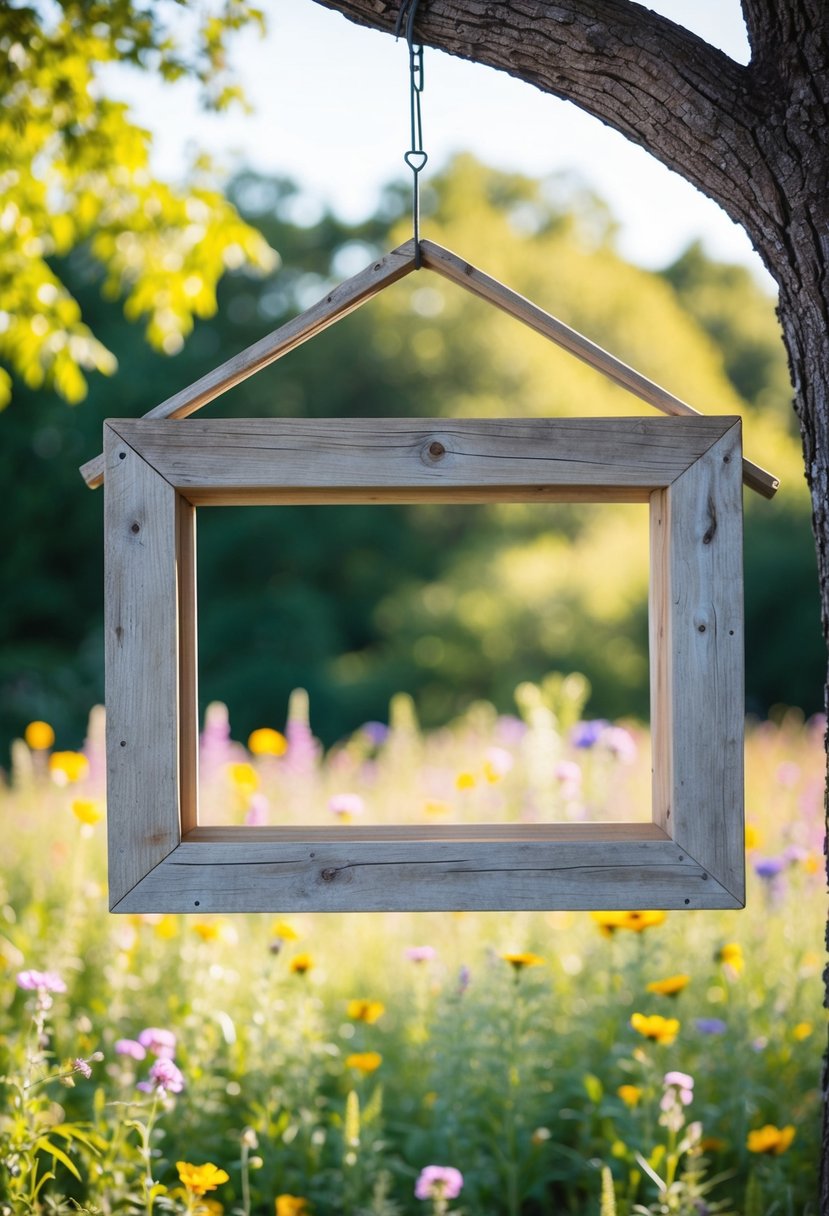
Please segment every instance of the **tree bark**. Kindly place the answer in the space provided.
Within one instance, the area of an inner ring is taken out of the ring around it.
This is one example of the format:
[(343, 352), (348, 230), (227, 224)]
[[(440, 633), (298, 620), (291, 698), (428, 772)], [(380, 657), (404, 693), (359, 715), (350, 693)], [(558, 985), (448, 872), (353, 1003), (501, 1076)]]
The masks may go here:
[[(424, 44), (504, 71), (558, 97), (571, 100), (651, 153), (711, 197), (745, 229), (779, 288), (779, 312), (794, 390), (794, 404), (801, 430), (806, 480), (810, 488), (824, 639), (829, 646), (829, 6), (825, 0), (741, 0), (752, 53), (749, 65), (740, 65), (684, 28), (630, 0), (505, 0), (497, 5), (480, 0), (421, 0), (415, 20), (415, 37)], [(392, 32), (398, 15), (397, 0), (317, 0), (360, 24)], [(819, 1194), (820, 1216), (829, 1216), (829, 1053), (823, 1072), (823, 1134)], [(829, 1006), (829, 967), (825, 1001)], [(829, 828), (829, 795), (825, 802)]]

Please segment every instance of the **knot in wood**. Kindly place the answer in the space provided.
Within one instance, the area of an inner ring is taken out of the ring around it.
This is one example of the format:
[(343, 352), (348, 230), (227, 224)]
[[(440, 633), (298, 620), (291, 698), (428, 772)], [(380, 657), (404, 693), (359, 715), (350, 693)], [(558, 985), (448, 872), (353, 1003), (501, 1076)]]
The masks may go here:
[(428, 447), (428, 454), (435, 460), (439, 459), (445, 455), (446, 450), (444, 445), (439, 440), (433, 440)]

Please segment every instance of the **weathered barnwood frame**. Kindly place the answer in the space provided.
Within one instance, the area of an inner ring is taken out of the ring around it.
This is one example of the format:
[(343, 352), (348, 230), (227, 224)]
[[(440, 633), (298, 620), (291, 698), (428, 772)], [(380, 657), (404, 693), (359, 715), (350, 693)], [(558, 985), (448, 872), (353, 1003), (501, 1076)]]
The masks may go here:
[[(105, 426), (106, 659), (110, 893), (112, 911), (214, 912), (308, 910), (740, 907), (744, 899), (742, 786), (743, 692), (741, 430), (738, 418), (688, 416), (664, 419), (414, 420), (108, 421)], [(651, 710), (654, 762), (652, 823), (310, 828), (200, 827), (198, 822), (195, 521), (197, 508), (215, 505), (532, 501), (649, 502), (651, 526)]]
[[(166, 400), (153, 407), (144, 417), (155, 419), (188, 417), (211, 401), (295, 349), (417, 269), (414, 240), (410, 240), (338, 285), (317, 303)], [(669, 416), (698, 416), (698, 411), (513, 290), (436, 243), (422, 239), (420, 243), (421, 265), (507, 314), (581, 360), (648, 405)], [(742, 467), (744, 484), (764, 497), (772, 499), (780, 484), (773, 474), (744, 458)], [(82, 465), (80, 472), (91, 489), (101, 485), (104, 475), (103, 453)]]

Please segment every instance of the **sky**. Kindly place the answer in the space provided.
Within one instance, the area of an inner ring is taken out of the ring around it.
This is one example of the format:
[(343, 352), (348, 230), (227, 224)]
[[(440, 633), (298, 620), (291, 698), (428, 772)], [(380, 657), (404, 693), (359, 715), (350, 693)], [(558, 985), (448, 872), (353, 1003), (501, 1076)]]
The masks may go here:
[[(266, 39), (247, 33), (233, 43), (233, 61), (253, 107), (253, 113), (213, 116), (200, 110), (195, 89), (187, 85), (163, 86), (127, 69), (114, 69), (111, 87), (132, 105), (136, 119), (154, 132), (156, 171), (175, 179), (193, 149), (207, 149), (227, 170), (244, 165), (294, 178), (306, 191), (306, 216), (311, 221), (321, 202), (333, 207), (344, 219), (356, 220), (371, 212), (383, 185), (407, 173), (401, 157), (409, 144), (408, 56), (405, 43), (356, 25), (308, 0), (263, 0), (270, 22)], [(744, 232), (713, 202), (629, 141), (576, 108), (502, 73), (426, 48), (423, 105), (424, 143), (430, 158), (422, 179), (457, 151), (470, 150), (487, 163), (538, 178), (561, 172), (574, 173), (606, 199), (620, 224), (619, 248), (626, 257), (650, 268), (666, 265), (693, 239), (701, 239), (710, 255), (750, 266), (760, 280), (770, 284)], [(738, 0), (653, 0), (649, 6), (693, 30), (742, 63), (748, 59), (748, 46)], [(474, 261), (476, 250), (463, 252)]]

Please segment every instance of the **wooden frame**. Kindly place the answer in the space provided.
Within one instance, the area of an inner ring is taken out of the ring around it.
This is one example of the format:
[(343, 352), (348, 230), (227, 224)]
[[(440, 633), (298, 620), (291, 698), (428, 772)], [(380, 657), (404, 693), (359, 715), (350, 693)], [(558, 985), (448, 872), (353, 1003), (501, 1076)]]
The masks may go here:
[[(743, 824), (742, 462), (739, 418), (694, 416), (661, 419), (197, 421), (115, 420), (105, 423), (106, 654), (110, 893), (112, 911), (218, 912), (312, 910), (586, 908), (702, 908), (742, 906), (744, 894)], [(199, 827), (197, 765), (195, 508), (215, 504), (482, 501), (649, 501), (651, 524), (651, 709), (654, 744), (652, 823), (268, 828)]]
[[(144, 417), (151, 419), (184, 418), (306, 342), (418, 268), (413, 239), (408, 241), (340, 284), (310, 308), (150, 410)], [(421, 265), (495, 307), (548, 339), (650, 406), (669, 416), (700, 416), (695, 409), (516, 292), (433, 241), (420, 241)], [(776, 476), (746, 459), (742, 463), (744, 484), (767, 499), (773, 497), (780, 485)], [(91, 489), (102, 485), (104, 474), (103, 453), (82, 465), (80, 472)]]

